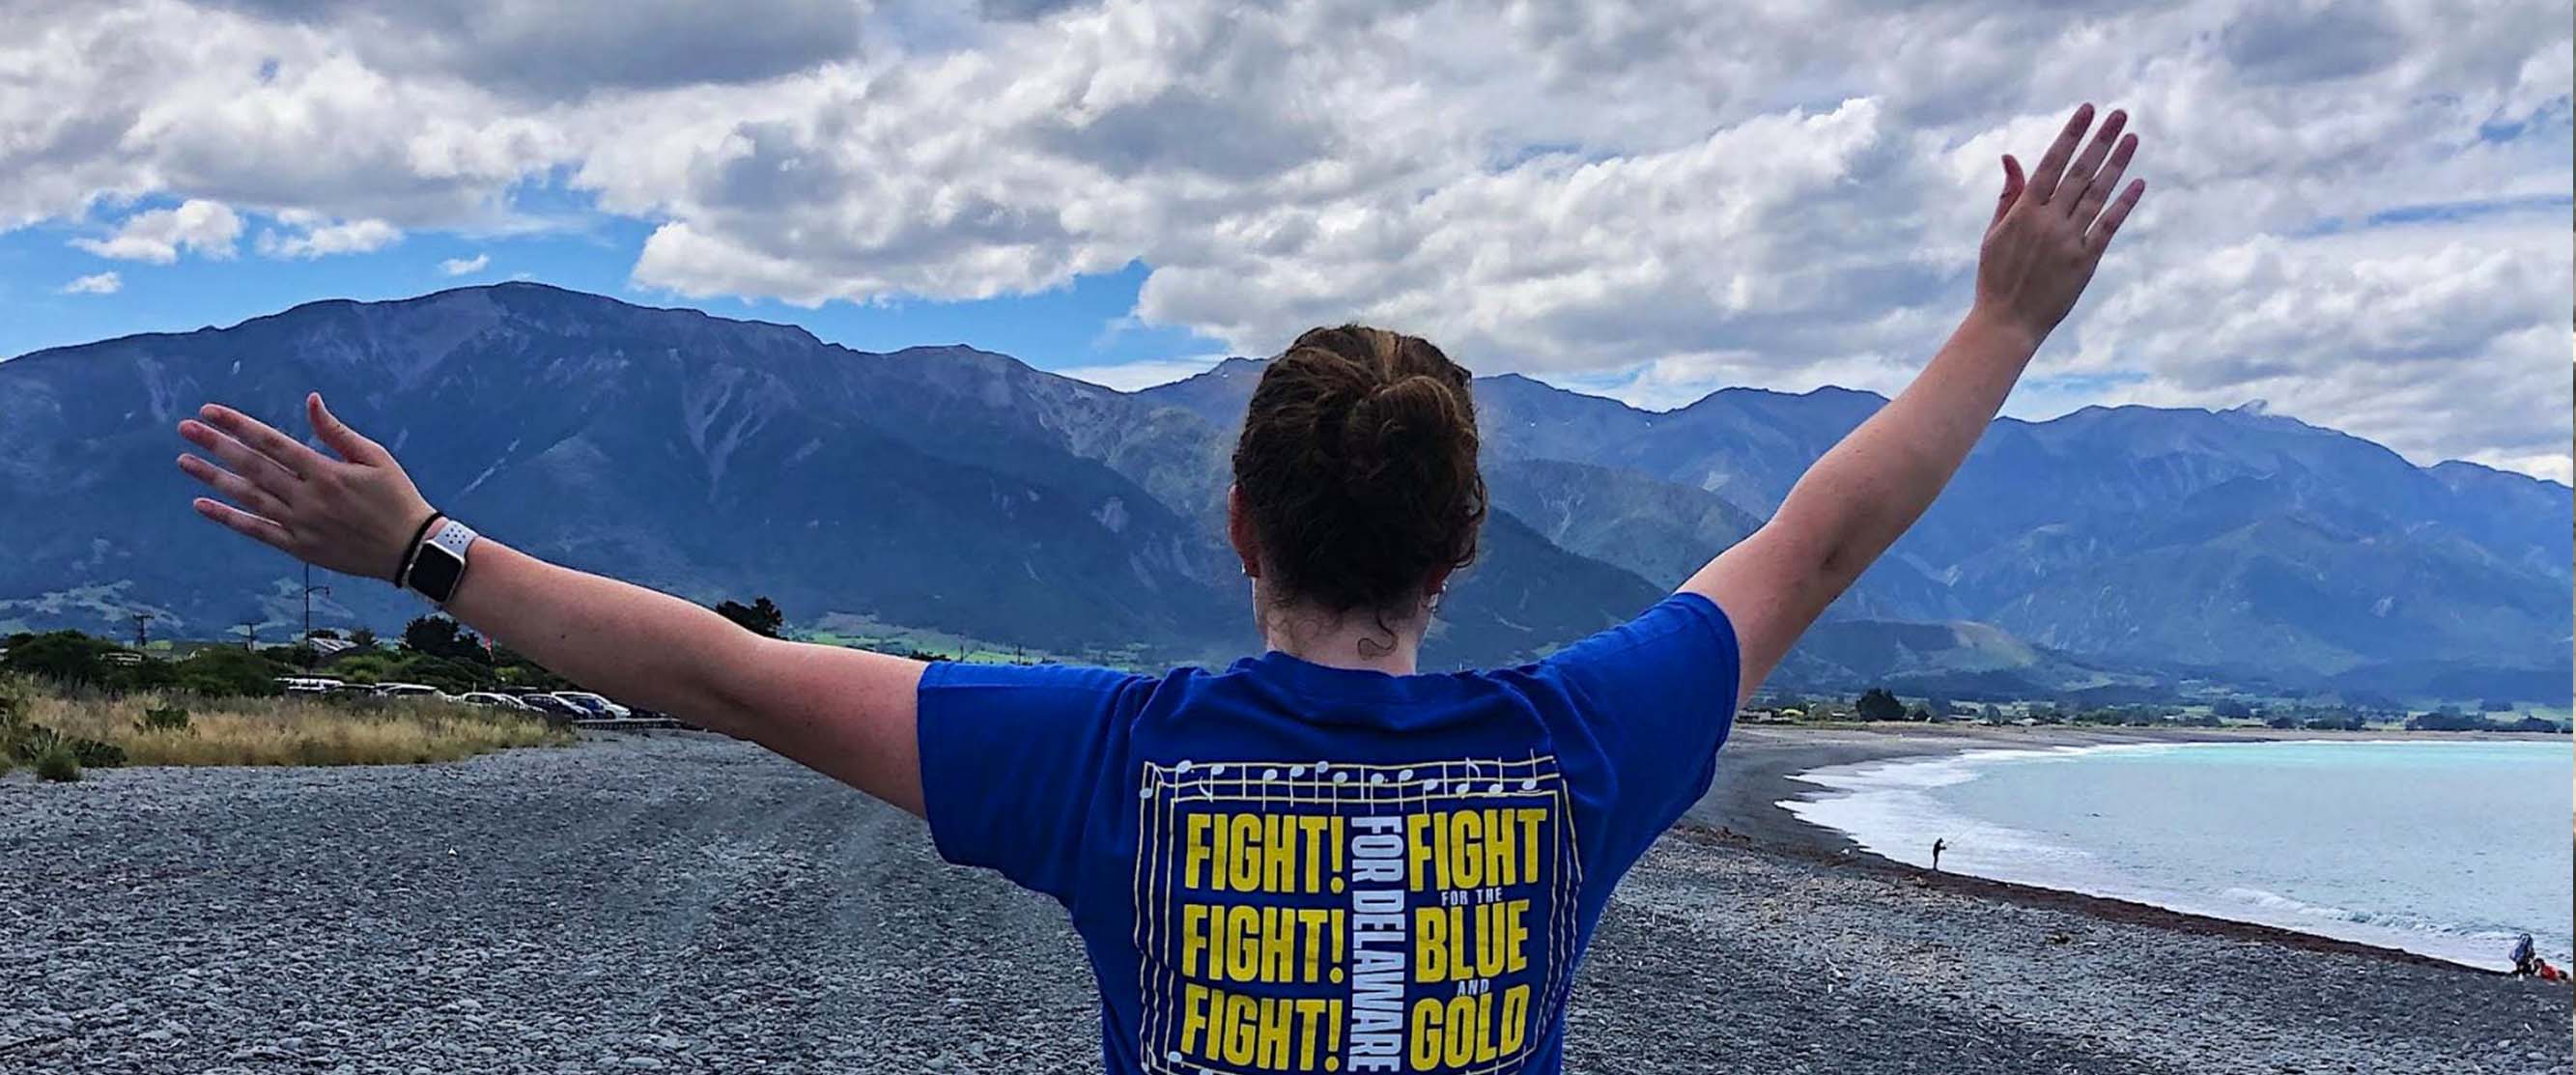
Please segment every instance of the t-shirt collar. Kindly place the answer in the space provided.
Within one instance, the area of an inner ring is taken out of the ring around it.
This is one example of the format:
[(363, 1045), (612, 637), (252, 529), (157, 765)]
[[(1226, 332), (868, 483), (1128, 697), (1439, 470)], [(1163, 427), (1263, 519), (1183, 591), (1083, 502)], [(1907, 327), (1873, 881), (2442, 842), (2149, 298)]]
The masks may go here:
[(1456, 677), (1442, 673), (1419, 673), (1399, 676), (1376, 670), (1344, 668), (1320, 664), (1274, 649), (1256, 657), (1242, 657), (1231, 666), (1229, 671), (1249, 674), (1260, 680), (1282, 684), (1299, 693), (1314, 696), (1357, 699), (1399, 699), (1420, 698), (1452, 686)]

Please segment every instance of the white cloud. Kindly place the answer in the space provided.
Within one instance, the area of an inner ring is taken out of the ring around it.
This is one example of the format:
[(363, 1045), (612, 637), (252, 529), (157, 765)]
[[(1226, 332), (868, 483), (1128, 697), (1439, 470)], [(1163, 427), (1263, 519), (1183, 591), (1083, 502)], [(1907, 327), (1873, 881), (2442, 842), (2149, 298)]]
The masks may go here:
[(2098, 374), (2126, 370), (2145, 374), (2116, 393), (2128, 402), (2218, 407), (2264, 398), (2276, 411), (2370, 436), (2422, 463), (2447, 458), (2556, 459), (2516, 466), (2529, 472), (2564, 471), (2576, 401), (2566, 366), (2576, 339), (2566, 321), (2572, 248), (2565, 210), (2509, 214), (2476, 223), (2382, 229), (2303, 239), (2258, 235), (2158, 269), (2154, 285), (2117, 288), (2088, 313), (2080, 346), (2049, 352), (2042, 373)]
[(1139, 360), (1122, 363), (1057, 368), (1049, 372), (1124, 392), (1129, 392), (1182, 380), (1210, 370), (1226, 356), (1206, 355), (1184, 358)]
[[(1022, 294), (1141, 262), (1150, 271), (1134, 317), (1261, 355), (1313, 323), (1365, 318), (1428, 335), (1480, 372), (1524, 371), (1665, 406), (1726, 383), (1894, 389), (1935, 349), (1962, 306), (2001, 151), (2034, 159), (2071, 102), (2130, 105), (2152, 191), (2016, 409), (2141, 400), (2231, 405), (2260, 394), (2288, 413), (2386, 441), (2422, 461), (2453, 453), (2546, 473), (2567, 470), (2566, 360), (2566, 199), (2576, 183), (2570, 31), (2563, 7), (2540, 0), (2084, 3), (2035, 18), (2018, 5), (1609, 0), (1581, 5), (1305, 0), (1258, 6), (1203, 0), (937, 4), (811, 0), (644, 10), (621, 5), (145, 0), (45, 7), (0, 46), (0, 70), (47, 69), (38, 89), (0, 99), (0, 227), (68, 218), (148, 195), (345, 222), (263, 241), (300, 256), (390, 242), (404, 230), (504, 230), (525, 223), (528, 186), (571, 186), (607, 214), (650, 222), (631, 280), (683, 296), (762, 296), (802, 304)], [(95, 244), (166, 262), (187, 244), (121, 235)]]
[(191, 198), (174, 208), (143, 211), (127, 217), (112, 236), (105, 239), (76, 238), (71, 245), (103, 257), (166, 264), (176, 261), (183, 249), (214, 259), (232, 258), (242, 226), (235, 212), (221, 203)]
[(79, 277), (60, 287), (60, 293), (67, 295), (87, 294), (102, 295), (113, 294), (121, 290), (121, 279), (118, 272), (109, 271)]
[(331, 223), (311, 211), (285, 210), (278, 214), (279, 223), (295, 230), (282, 233), (274, 230), (263, 230), (255, 244), (260, 253), (268, 257), (309, 259), (338, 254), (373, 252), (400, 240), (402, 231), (383, 220), (367, 219)]
[(481, 272), (489, 266), (490, 260), (488, 254), (480, 253), (471, 258), (453, 258), (441, 260), (438, 267), (441, 274), (452, 277)]

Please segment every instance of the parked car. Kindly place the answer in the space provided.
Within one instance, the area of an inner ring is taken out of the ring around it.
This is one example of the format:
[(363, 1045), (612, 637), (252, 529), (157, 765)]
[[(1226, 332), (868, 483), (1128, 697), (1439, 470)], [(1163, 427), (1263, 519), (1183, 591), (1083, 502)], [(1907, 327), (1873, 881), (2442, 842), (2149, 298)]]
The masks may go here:
[(533, 692), (515, 696), (517, 701), (535, 711), (551, 717), (570, 720), (590, 716), (589, 711), (544, 692)]
[(484, 691), (474, 691), (457, 696), (457, 700), (467, 704), (516, 712), (536, 712), (535, 708), (528, 703), (510, 695)]
[(595, 693), (575, 691), (555, 691), (553, 696), (584, 710), (590, 716), (624, 719), (634, 716), (632, 711), (626, 707)]
[(274, 680), (288, 694), (326, 694), (342, 689), (345, 685), (341, 680), (319, 677), (308, 677), (289, 676), (278, 677)]
[(374, 690), (379, 697), (393, 698), (408, 697), (424, 697), (453, 699), (437, 688), (420, 684), (398, 683), (381, 683)]

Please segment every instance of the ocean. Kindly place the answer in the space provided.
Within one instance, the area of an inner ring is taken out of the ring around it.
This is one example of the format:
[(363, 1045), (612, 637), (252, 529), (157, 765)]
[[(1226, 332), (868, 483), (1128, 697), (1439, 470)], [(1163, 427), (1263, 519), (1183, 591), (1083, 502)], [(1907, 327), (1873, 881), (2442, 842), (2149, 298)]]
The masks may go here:
[(1780, 804), (1805, 820), (1843, 831), (1869, 851), (1906, 863), (1929, 866), (1934, 839), (1946, 840), (1942, 869), (2393, 947), (2482, 967), (2504, 968), (2514, 934), (2530, 932), (2540, 952), (2563, 967), (2576, 962), (2576, 848), (2571, 848), (2576, 755), (2569, 742), (2433, 740), (2130, 745), (1973, 751), (1958, 755), (1832, 766), (1795, 777), (1827, 790)]

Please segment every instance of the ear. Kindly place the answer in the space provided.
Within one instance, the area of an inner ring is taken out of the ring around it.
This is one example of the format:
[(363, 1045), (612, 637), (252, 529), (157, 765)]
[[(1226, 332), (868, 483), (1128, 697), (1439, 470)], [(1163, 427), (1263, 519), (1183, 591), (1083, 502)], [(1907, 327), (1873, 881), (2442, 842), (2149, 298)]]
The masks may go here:
[(1229, 486), (1227, 497), (1227, 529), (1230, 542), (1240, 559), (1243, 573), (1248, 578), (1258, 578), (1261, 573), (1260, 550), (1239, 486)]

